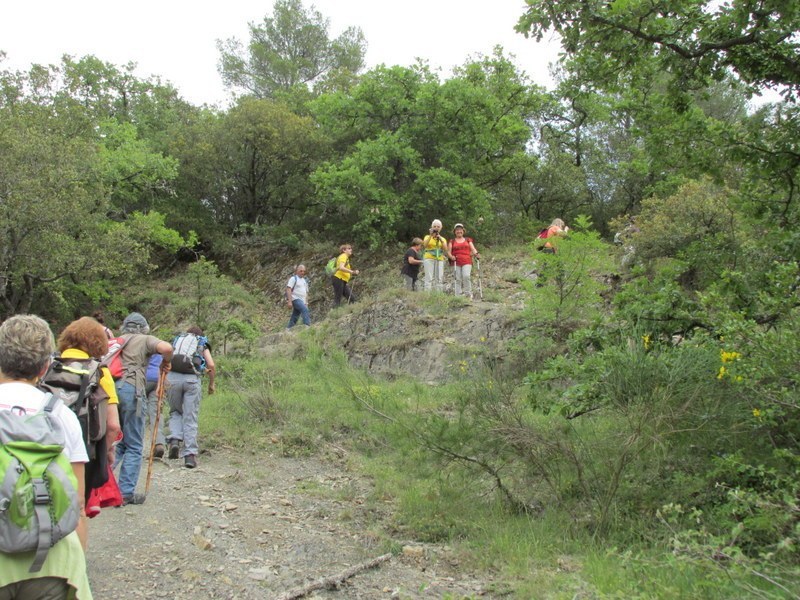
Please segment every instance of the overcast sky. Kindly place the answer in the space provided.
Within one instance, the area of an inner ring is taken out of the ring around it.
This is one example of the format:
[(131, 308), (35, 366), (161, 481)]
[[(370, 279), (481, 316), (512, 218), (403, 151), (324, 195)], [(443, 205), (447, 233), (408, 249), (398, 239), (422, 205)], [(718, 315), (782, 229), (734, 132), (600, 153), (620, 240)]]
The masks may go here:
[[(112, 0), (32, 0), (5, 0), (0, 7), (0, 50), (7, 52), (7, 59), (0, 68), (25, 69), (33, 63), (57, 64), (64, 53), (77, 58), (91, 54), (106, 62), (122, 65), (132, 61), (138, 64), (137, 76), (158, 75), (177, 86), (184, 98), (195, 104), (224, 104), (227, 96), (217, 72), (218, 53), (215, 40), (236, 37), (245, 42), (249, 39), (247, 22), (261, 22), (271, 12), (274, 1), (232, 0), (216, 3), (193, 0), (140, 0), (136, 2), (120, 2)], [(418, 58), (426, 59), (433, 68), (442, 68), (445, 77), (453, 67), (480, 53), (489, 55), (496, 44), (502, 45), (507, 54), (516, 55), (515, 62), (535, 83), (551, 87), (548, 64), (556, 59), (559, 50), (557, 42), (539, 44), (515, 32), (513, 27), (526, 8), (523, 0), (315, 0), (313, 4), (330, 22), (329, 36), (335, 37), (348, 26), (361, 27), (368, 44), (367, 57), (368, 69), (382, 63), (389, 65), (410, 65)], [(304, 6), (309, 7), (313, 2), (304, 0)]]

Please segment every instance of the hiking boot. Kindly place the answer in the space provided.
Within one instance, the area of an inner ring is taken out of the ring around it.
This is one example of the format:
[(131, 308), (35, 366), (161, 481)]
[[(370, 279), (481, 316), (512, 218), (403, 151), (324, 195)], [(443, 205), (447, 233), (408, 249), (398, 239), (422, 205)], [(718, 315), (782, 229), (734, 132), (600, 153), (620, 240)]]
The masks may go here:
[(154, 457), (159, 459), (163, 457), (165, 453), (165, 446), (162, 444), (156, 444), (154, 448)]
[(184, 459), (185, 467), (191, 469), (196, 468), (197, 464), (195, 455), (189, 454), (191, 455), (186, 455)]
[(169, 441), (169, 452), (168, 457), (171, 459), (178, 459), (180, 450), (179, 441), (174, 439)]
[(146, 499), (146, 495), (141, 493), (135, 493), (130, 496), (123, 497), (122, 506), (131, 505), (139, 505), (144, 504)]

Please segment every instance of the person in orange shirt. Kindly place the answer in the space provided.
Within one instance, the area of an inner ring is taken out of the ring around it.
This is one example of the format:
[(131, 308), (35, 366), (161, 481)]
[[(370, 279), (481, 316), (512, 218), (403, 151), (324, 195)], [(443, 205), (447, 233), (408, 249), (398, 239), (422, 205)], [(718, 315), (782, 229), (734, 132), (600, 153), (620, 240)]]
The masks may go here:
[[(538, 238), (545, 239), (556, 237), (561, 237), (565, 235), (569, 232), (569, 229), (561, 218), (555, 218), (548, 227), (540, 232)], [(556, 254), (556, 247), (549, 241), (546, 241), (544, 245), (539, 249), (545, 253)]]

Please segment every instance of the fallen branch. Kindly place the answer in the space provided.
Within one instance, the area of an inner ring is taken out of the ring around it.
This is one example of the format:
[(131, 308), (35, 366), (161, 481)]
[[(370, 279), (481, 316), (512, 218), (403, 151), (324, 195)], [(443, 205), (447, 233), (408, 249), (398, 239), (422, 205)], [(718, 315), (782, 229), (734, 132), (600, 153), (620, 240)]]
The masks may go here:
[(319, 579), (310, 583), (305, 586), (297, 588), (279, 596), (277, 600), (294, 600), (305, 596), (314, 591), (322, 589), (335, 589), (346, 580), (361, 572), (375, 567), (384, 562), (388, 561), (393, 556), (390, 554), (385, 554), (374, 559), (349, 568), (342, 572), (333, 576)]

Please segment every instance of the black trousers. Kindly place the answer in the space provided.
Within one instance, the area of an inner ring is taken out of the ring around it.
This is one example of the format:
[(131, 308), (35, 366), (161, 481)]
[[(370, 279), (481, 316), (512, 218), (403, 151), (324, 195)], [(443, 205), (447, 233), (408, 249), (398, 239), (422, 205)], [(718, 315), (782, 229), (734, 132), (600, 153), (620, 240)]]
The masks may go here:
[(348, 283), (339, 278), (334, 276), (332, 279), (332, 283), (334, 291), (334, 307), (340, 306), (342, 298), (346, 298), (351, 303), (356, 301), (356, 297), (352, 293), (352, 291)]

